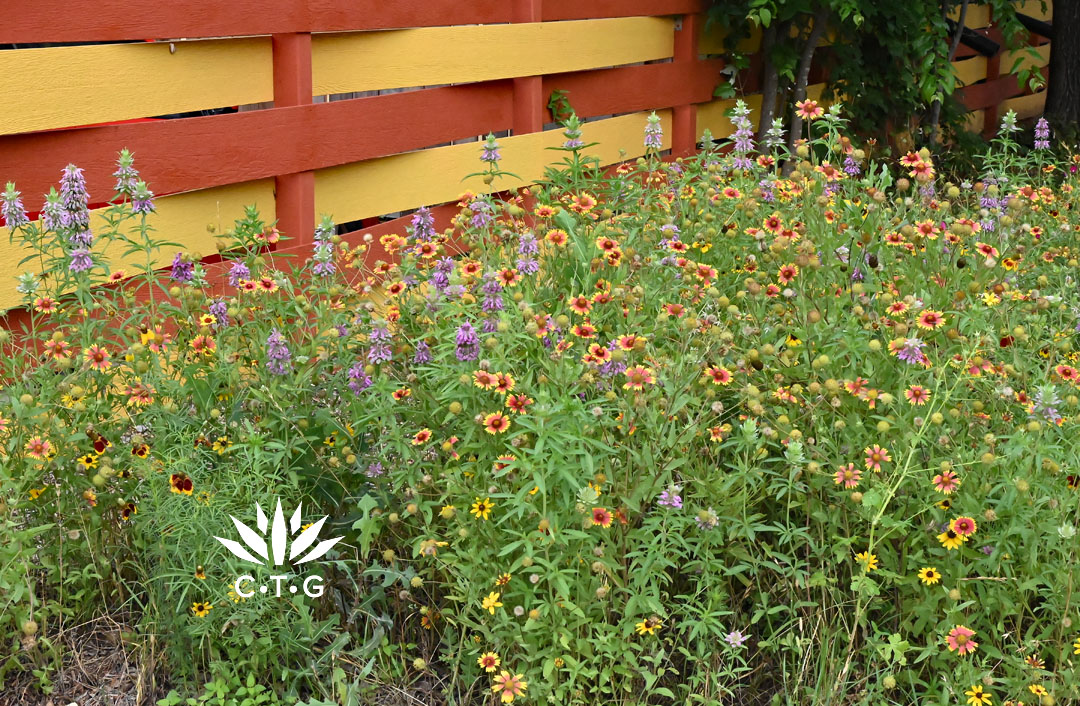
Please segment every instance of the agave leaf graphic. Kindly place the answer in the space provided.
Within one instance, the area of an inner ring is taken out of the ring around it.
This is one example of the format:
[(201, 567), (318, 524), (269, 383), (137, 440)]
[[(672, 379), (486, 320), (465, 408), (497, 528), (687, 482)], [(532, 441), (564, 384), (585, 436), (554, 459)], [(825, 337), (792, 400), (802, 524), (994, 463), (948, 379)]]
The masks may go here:
[(234, 517), (230, 516), (243, 542), (256, 554), (262, 558), (262, 561), (256, 561), (256, 563), (263, 563), (267, 558), (267, 546), (265, 540), (256, 532)]
[(301, 526), (301, 511), (302, 503), (299, 503), (290, 520), (290, 530), (292, 534), (296, 534), (299, 530)]
[(278, 499), (271, 528), (270, 544), (272, 557), (274, 566), (279, 566), (284, 562), (288, 539), (286, 523), (281, 506), (280, 499)]
[(338, 537), (329, 540), (325, 540), (321, 542), (304, 557), (294, 563), (298, 565), (320, 558), (327, 552), (337, 543), (343, 539), (343, 537)]
[(244, 546), (233, 540), (214, 536), (220, 542), (231, 552), (236, 556), (244, 560), (257, 564), (263, 564), (261, 560), (253, 556)]
[(256, 502), (257, 524), (260, 533), (264, 535), (267, 533), (268, 523), (266, 516), (260, 505)]
[(327, 518), (323, 517), (305, 530), (297, 537), (293, 540), (289, 557), (290, 561), (294, 559), (305, 551), (316, 540), (321, 529)]

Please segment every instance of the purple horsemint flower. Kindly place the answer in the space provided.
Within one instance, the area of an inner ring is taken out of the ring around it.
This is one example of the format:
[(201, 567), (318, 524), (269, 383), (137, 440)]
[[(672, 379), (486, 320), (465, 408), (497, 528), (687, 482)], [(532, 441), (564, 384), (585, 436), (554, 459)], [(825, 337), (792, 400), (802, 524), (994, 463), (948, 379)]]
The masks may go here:
[(78, 229), (84, 229), (89, 227), (89, 211), (87, 206), (89, 199), (83, 174), (83, 170), (70, 163), (64, 170), (60, 182), (60, 196), (65, 212), (64, 224), (72, 226)]
[(716, 528), (719, 523), (719, 517), (713, 508), (711, 506), (706, 510), (700, 512), (695, 520), (698, 528), (702, 530), (711, 530)]
[(139, 181), (139, 176), (137, 171), (133, 166), (133, 156), (127, 149), (123, 149), (120, 153), (117, 162), (117, 169), (112, 176), (117, 180), (114, 189), (120, 195), (131, 196), (135, 193), (136, 186)]
[(581, 124), (576, 115), (571, 115), (564, 124), (563, 134), (565, 138), (563, 149), (570, 150), (576, 150), (581, 149), (585, 143), (581, 140), (582, 132), (580, 128)]
[(419, 240), (425, 241), (431, 239), (435, 236), (434, 217), (427, 207), (420, 207), (414, 214), (411, 221), (414, 236)]
[(41, 213), (42, 224), (46, 230), (56, 232), (65, 226), (67, 215), (63, 208), (60, 195), (54, 189), (50, 189), (50, 193), (46, 197)]
[(392, 337), (389, 331), (388, 326), (385, 322), (379, 322), (373, 324), (371, 333), (369, 335), (369, 340), (373, 342), (383, 342), (391, 340)]
[(285, 338), (276, 327), (266, 341), (268, 358), (265, 366), (275, 375), (285, 375), (291, 372), (291, 353), (289, 349)]
[(648, 118), (644, 133), (644, 146), (650, 149), (659, 150), (663, 150), (663, 130), (661, 124), (660, 117), (653, 111)]
[(738, 630), (736, 630), (727, 634), (724, 639), (727, 644), (736, 649), (742, 648), (748, 638), (748, 637)]
[(145, 182), (140, 180), (137, 183), (131, 196), (131, 206), (133, 214), (149, 214), (155, 211), (155, 206), (153, 201), (154, 195), (148, 188)]
[(416, 346), (413, 361), (414, 364), (421, 365), (431, 362), (432, 358), (429, 346), (426, 341), (420, 341)]
[(850, 176), (858, 176), (861, 172), (861, 168), (858, 162), (850, 155), (847, 155), (843, 163), (843, 171)]
[(8, 182), (5, 191), (0, 197), (0, 216), (4, 218), (4, 223), (9, 229), (13, 230), (29, 222), (26, 211), (21, 198), (21, 193), (15, 190), (15, 186), (13, 182)]
[(471, 225), (475, 228), (482, 228), (490, 224), (494, 219), (491, 205), (481, 199), (478, 198), (470, 201), (469, 208), (473, 213), (471, 220)]
[(731, 121), (736, 130), (732, 137), (733, 143), (732, 167), (737, 170), (748, 170), (753, 168), (753, 163), (748, 155), (755, 148), (753, 127), (748, 117), (750, 110), (743, 101), (739, 100), (736, 104)]
[(673, 485), (662, 492), (657, 502), (658, 505), (677, 509), (682, 509), (682, 499), (680, 495), (678, 486)]
[(440, 292), (450, 285), (450, 280), (449, 275), (436, 269), (432, 274), (428, 281), (431, 286)]
[(479, 355), (479, 339), (475, 329), (470, 322), (466, 321), (457, 329), (455, 343), (456, 341), (456, 349), (455, 354), (458, 360), (464, 362), (476, 360)]
[(1035, 136), (1034, 147), (1037, 149), (1047, 149), (1051, 146), (1049, 140), (1050, 134), (1050, 128), (1048, 123), (1044, 117), (1040, 117), (1035, 127)]
[(382, 475), (384, 471), (381, 462), (376, 462), (369, 465), (366, 471), (367, 477), (372, 478), (376, 478)]
[(350, 380), (348, 387), (354, 394), (358, 395), (372, 385), (372, 380), (365, 372), (363, 363), (357, 362), (349, 369), (347, 374)]
[(194, 279), (194, 264), (184, 259), (183, 254), (177, 252), (172, 263), (171, 278), (175, 281), (182, 283), (187, 283)]
[(312, 271), (317, 276), (327, 276), (332, 274), (337, 270), (333, 260), (333, 244), (331, 240), (334, 230), (334, 222), (328, 217), (324, 217), (314, 231), (314, 244), (311, 260), (314, 264)]
[(503, 288), (493, 272), (485, 275), (484, 280), (479, 288), (480, 292), (485, 295), (481, 302), (481, 307), (482, 311), (489, 313), (503, 310), (504, 306), (502, 295)]
[(74, 248), (70, 254), (71, 260), (69, 266), (69, 270), (76, 273), (88, 270), (93, 267), (93, 262), (89, 248)]
[(539, 252), (539, 248), (537, 240), (533, 234), (525, 234), (520, 237), (518, 248), (518, 254), (523, 255), (534, 255)]
[(539, 263), (535, 258), (529, 257), (524, 258), (519, 258), (516, 262), (517, 269), (524, 275), (532, 275), (537, 273), (540, 269)]
[(482, 147), (482, 153), (480, 159), (483, 162), (494, 165), (502, 158), (499, 150), (499, 146), (493, 134), (489, 133)]
[(896, 357), (903, 362), (910, 364), (923, 364), (927, 359), (922, 349), (926, 344), (917, 337), (912, 337), (904, 340), (896, 352)]
[(1062, 418), (1059, 412), (1061, 403), (1061, 399), (1051, 387), (1040, 387), (1032, 397), (1032, 404), (1028, 415), (1033, 419), (1040, 418), (1049, 423), (1056, 425)]
[(392, 359), (391, 347), (387, 344), (383, 343), (374, 343), (370, 348), (368, 354), (368, 361), (373, 364), (388, 362)]
[(208, 308), (209, 313), (216, 318), (215, 328), (220, 328), (230, 325), (230, 320), (228, 314), (228, 307), (226, 301), (217, 299), (212, 302)]
[(241, 280), (245, 280), (250, 279), (251, 274), (249, 268), (243, 263), (239, 261), (234, 261), (229, 272), (229, 282), (230, 286), (237, 287), (240, 285)]
[(94, 241), (94, 237), (92, 231), (88, 228), (86, 229), (73, 232), (68, 239), (68, 243), (74, 247), (83, 247), (87, 248), (91, 247)]

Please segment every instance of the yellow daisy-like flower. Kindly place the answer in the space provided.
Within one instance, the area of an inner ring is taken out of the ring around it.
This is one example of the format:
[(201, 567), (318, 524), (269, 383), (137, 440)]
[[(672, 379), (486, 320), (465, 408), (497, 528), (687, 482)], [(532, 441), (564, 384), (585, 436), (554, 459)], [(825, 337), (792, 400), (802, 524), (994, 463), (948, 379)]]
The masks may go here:
[(493, 616), (495, 612), (495, 608), (503, 606), (503, 603), (499, 600), (501, 594), (497, 592), (492, 592), (482, 600), (482, 608), (489, 611)]
[(966, 540), (964, 536), (959, 534), (953, 530), (950, 529), (945, 532), (938, 535), (937, 538), (946, 549), (946, 550), (951, 551), (957, 549), (963, 545)]
[(663, 627), (663, 622), (658, 616), (653, 616), (636, 624), (636, 632), (641, 635), (648, 634), (654, 634), (655, 632)]
[(867, 552), (861, 552), (856, 554), (855, 558), (859, 563), (863, 564), (864, 572), (868, 572), (876, 570), (879, 568), (878, 563), (878, 558), (874, 554)]
[(968, 696), (967, 703), (973, 706), (989, 706), (992, 702), (991, 694), (985, 691), (983, 686), (977, 684), (971, 686), (968, 690), (963, 693)]
[(1074, 642), (1072, 646), (1074, 649), (1072, 654), (1076, 654), (1080, 655), (1080, 636)]
[(206, 617), (212, 609), (213, 605), (207, 602), (198, 601), (193, 603), (190, 609), (195, 616), (195, 617), (202, 618)]
[(919, 580), (925, 585), (930, 586), (938, 583), (942, 577), (939, 571), (934, 567), (923, 567), (918, 573)]
[(471, 507), (470, 513), (479, 519), (484, 520), (488, 520), (493, 509), (494, 505), (490, 500), (490, 498), (483, 498), (485, 499), (476, 498)]

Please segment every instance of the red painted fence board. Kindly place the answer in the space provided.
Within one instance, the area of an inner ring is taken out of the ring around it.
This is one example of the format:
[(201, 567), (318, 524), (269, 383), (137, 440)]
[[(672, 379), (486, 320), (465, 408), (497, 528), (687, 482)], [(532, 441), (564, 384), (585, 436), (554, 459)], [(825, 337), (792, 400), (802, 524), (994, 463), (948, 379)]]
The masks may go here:
[(14, 179), (27, 198), (28, 208), (57, 181), (64, 166), (72, 161), (84, 169), (91, 195), (112, 190), (117, 151), (124, 146), (134, 152), (136, 166), (151, 182), (151, 187), (158, 195), (229, 184), (339, 165), (416, 149), (511, 127), (511, 85), (509, 80), (423, 90), (301, 106), (202, 117), (0, 137), (0, 182)]
[[(77, 2), (66, 0), (4, 0), (0, 5), (0, 44), (107, 41), (264, 35), (276, 33), (346, 31), (453, 25), (504, 23), (512, 19), (512, 0), (227, 0), (100, 0)], [(546, 0), (542, 14), (543, 21), (648, 15), (668, 15), (702, 11), (705, 0)]]

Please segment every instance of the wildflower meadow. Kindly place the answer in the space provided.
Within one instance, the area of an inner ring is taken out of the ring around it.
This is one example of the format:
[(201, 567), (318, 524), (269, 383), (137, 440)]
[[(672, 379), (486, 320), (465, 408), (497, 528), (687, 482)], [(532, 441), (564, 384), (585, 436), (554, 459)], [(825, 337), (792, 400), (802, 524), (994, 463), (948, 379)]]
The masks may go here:
[(0, 687), (48, 695), (79, 632), (107, 621), (138, 668), (139, 694), (162, 706), (413, 704), (721, 705), (869, 704), (1060, 705), (1079, 702), (1080, 605), (1075, 578), (1080, 476), (1080, 266), (1077, 155), (1039, 123), (1032, 144), (1011, 113), (969, 174), (944, 170), (930, 149), (890, 154), (847, 133), (842, 107), (803, 100), (792, 152), (780, 119), (759, 144), (740, 101), (731, 140), (705, 139), (693, 157), (664, 158), (661, 120), (641, 120), (646, 157), (601, 169), (575, 115), (563, 119), (564, 140), (543, 180), (525, 189), (498, 191), (510, 176), (497, 137), (477, 144), (478, 163), (448, 225), (420, 208), (402, 233), (342, 236), (326, 213), (308, 259), (274, 253), (289, 238), (254, 207), (218, 237), (220, 262), (203, 262), (209, 253), (173, 252), (170, 233), (157, 231), (153, 174), (139, 175), (132, 153), (119, 154), (114, 196), (93, 230), (82, 171), (72, 164), (42, 202), (10, 183), (0, 199), (9, 236), (27, 250), (16, 283), (27, 315), (0, 333), (0, 630)]

